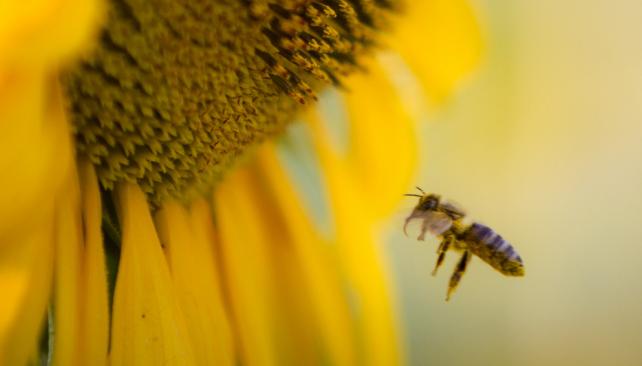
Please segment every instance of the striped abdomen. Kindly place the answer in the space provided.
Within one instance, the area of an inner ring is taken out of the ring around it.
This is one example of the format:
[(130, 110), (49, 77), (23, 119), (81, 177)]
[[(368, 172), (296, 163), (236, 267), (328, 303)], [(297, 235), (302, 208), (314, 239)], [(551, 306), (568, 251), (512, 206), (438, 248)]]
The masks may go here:
[(510, 243), (505, 240), (490, 228), (484, 225), (477, 223), (473, 223), (463, 234), (462, 240), (465, 241), (471, 252), (505, 275), (516, 276), (524, 276), (524, 271), (523, 262), (521, 258)]

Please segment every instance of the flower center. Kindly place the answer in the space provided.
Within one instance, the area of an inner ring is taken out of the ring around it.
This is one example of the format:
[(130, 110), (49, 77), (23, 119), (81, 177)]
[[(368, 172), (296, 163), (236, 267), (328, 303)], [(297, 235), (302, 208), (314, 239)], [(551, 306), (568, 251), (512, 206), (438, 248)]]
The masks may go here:
[(136, 181), (155, 204), (169, 197), (187, 199), (214, 183), (240, 154), (261, 140), (280, 131), (294, 116), (300, 106), (316, 99), (314, 92), (329, 84), (340, 85), (340, 77), (356, 69), (358, 57), (373, 45), (373, 34), (381, 25), (392, 0), (293, 0), (271, 3), (265, 0), (239, 1), (112, 0), (105, 29), (95, 50), (64, 76), (79, 153), (89, 157), (96, 166), (102, 186), (109, 190), (120, 180)]

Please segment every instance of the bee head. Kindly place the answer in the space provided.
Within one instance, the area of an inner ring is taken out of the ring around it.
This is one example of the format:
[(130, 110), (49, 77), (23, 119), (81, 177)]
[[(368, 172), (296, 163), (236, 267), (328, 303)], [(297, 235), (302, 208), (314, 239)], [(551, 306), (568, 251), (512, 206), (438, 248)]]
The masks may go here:
[(419, 198), (419, 203), (415, 206), (415, 211), (431, 211), (436, 210), (439, 205), (440, 201), (440, 196), (435, 194), (428, 194), (424, 192), (421, 188), (417, 187), (418, 190), (422, 193), (421, 195), (417, 194), (405, 194), (405, 196), (411, 196)]
[(420, 198), (419, 202), (416, 208), (417, 210), (424, 211), (431, 211), (436, 210), (439, 205), (440, 198), (438, 195), (432, 194), (427, 194)]

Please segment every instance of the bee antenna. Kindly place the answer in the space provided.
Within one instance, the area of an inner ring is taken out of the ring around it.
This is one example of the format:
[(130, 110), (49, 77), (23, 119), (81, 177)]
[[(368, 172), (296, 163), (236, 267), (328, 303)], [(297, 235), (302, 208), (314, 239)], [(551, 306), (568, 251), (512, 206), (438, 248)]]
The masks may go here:
[(423, 189), (418, 186), (415, 187), (421, 192), (421, 193), (425, 195), (426, 194)]
[(416, 194), (404, 194), (404, 196), (408, 196), (417, 197), (421, 198), (423, 196)]

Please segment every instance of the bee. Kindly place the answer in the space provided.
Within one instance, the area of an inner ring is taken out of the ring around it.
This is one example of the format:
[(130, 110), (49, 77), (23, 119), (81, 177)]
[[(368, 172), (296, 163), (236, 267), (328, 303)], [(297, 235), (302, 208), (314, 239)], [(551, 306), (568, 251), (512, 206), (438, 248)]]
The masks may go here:
[(452, 249), (463, 253), (450, 279), (446, 299), (448, 301), (458, 285), (473, 255), (477, 256), (501, 273), (508, 276), (524, 276), (524, 265), (522, 259), (511, 244), (490, 228), (477, 222), (465, 223), (466, 212), (453, 202), (442, 201), (439, 195), (425, 193), (421, 188), (417, 187), (421, 194), (406, 194), (406, 196), (418, 197), (419, 201), (410, 215), (406, 219), (403, 228), (405, 235), (408, 224), (413, 220), (418, 219), (422, 220), (420, 233), (417, 239), (423, 241), (427, 231), (441, 239), (437, 251), (438, 257), (432, 275), (434, 276), (444, 260), (447, 251)]

